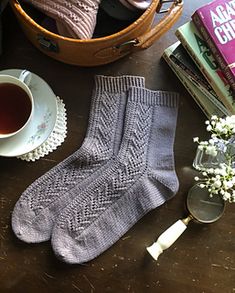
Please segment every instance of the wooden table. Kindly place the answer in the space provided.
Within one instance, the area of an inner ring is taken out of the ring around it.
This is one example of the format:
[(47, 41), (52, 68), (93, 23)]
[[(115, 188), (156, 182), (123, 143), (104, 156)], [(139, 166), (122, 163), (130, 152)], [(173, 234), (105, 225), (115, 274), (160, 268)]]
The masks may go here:
[[(208, 225), (190, 223), (188, 229), (177, 242), (155, 261), (146, 252), (146, 248), (169, 226), (178, 219), (185, 216), (185, 198), (188, 190), (193, 185), (195, 172), (191, 167), (197, 145), (191, 139), (196, 136), (206, 137), (204, 122), (206, 118), (168, 66), (161, 58), (164, 49), (176, 40), (174, 33), (177, 27), (188, 21), (194, 10), (209, 1), (205, 0), (186, 0), (182, 17), (175, 26), (149, 49), (131, 55), (112, 64), (91, 68), (84, 68), (63, 64), (48, 57), (36, 49), (25, 37), (9, 8), (4, 11), (3, 23), (4, 35), (3, 54), (0, 58), (1, 69), (16, 68), (26, 68), (44, 78), (52, 88), (65, 102), (68, 116), (68, 135), (66, 141), (56, 151), (35, 162), (27, 162), (14, 158), (0, 157), (0, 292), (24, 293), (39, 292), (95, 292), (99, 293), (110, 292), (115, 293), (132, 292), (141, 293), (146, 292), (169, 293), (235, 293), (235, 250), (234, 205), (227, 205), (224, 215), (218, 222)], [(26, 244), (17, 239), (11, 230), (11, 214), (15, 204), (21, 194), (33, 181), (79, 148), (85, 136), (88, 120), (91, 94), (96, 74), (111, 75), (119, 75), (128, 74), (145, 76), (146, 86), (151, 89), (173, 90), (180, 93), (180, 104), (175, 143), (175, 153), (176, 169), (180, 183), (180, 188), (176, 196), (165, 204), (146, 215), (116, 243), (99, 257), (83, 265), (68, 265), (59, 261), (54, 255), (49, 242), (38, 244)]]

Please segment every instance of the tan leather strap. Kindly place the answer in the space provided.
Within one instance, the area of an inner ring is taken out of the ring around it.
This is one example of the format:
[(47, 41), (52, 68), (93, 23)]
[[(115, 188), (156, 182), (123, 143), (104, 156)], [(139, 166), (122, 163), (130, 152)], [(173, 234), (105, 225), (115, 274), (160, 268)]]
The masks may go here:
[[(134, 48), (137, 49), (145, 49), (149, 47), (159, 38), (167, 31), (169, 30), (171, 26), (173, 26), (176, 21), (177, 21), (181, 14), (183, 9), (183, 1), (179, 0), (175, 0), (169, 9), (166, 15), (149, 31), (136, 39), (136, 43), (134, 44)], [(161, 2), (160, 0), (160, 7), (158, 7), (158, 10), (160, 10), (163, 3), (169, 2), (173, 2), (171, 1), (166, 1), (162, 0)]]

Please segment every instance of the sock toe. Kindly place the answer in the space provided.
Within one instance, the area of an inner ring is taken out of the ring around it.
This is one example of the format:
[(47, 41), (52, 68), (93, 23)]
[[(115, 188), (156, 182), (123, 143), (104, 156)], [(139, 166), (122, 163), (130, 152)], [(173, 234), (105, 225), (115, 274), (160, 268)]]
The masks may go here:
[(52, 235), (51, 240), (52, 247), (55, 254), (60, 260), (69, 264), (80, 264), (88, 261), (93, 258), (89, 255), (88, 250), (80, 249), (79, 241), (74, 238), (67, 233), (63, 233), (65, 232), (63, 230), (59, 228), (55, 228), (53, 231)]
[(46, 230), (44, 226), (40, 225), (40, 221), (37, 217), (34, 211), (28, 208), (28, 206), (21, 202), (16, 205), (13, 212), (12, 217), (12, 228), (16, 236), (21, 240), (28, 243), (37, 243), (49, 240), (50, 239), (51, 231), (48, 221), (49, 220), (45, 221), (45, 217), (43, 223), (47, 222)]

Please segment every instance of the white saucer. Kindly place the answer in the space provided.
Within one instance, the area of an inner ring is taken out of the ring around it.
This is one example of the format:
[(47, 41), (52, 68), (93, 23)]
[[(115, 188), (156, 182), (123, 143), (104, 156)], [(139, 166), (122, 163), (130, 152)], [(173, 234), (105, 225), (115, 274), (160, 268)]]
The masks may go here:
[[(46, 82), (36, 74), (32, 73), (32, 77), (29, 88), (31, 89), (34, 100), (34, 112), (31, 120), (27, 126), (19, 133), (13, 136), (8, 138), (0, 139), (0, 156), (9, 157), (13, 157), (20, 156), (29, 152), (40, 146), (49, 136), (53, 130), (56, 122), (57, 114), (57, 103), (55, 94)], [(0, 71), (0, 74), (6, 74), (18, 77), (22, 69), (10, 69)]]

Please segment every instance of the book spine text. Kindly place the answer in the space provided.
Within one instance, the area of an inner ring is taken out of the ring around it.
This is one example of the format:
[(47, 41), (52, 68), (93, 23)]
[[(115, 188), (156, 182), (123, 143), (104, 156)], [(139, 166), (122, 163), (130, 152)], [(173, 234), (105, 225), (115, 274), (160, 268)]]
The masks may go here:
[(197, 11), (193, 14), (192, 19), (195, 25), (207, 43), (220, 67), (223, 71), (225, 77), (233, 90), (234, 92), (235, 90), (235, 76), (229, 65), (227, 63), (223, 55), (218, 48), (205, 24), (204, 23), (199, 13)]

